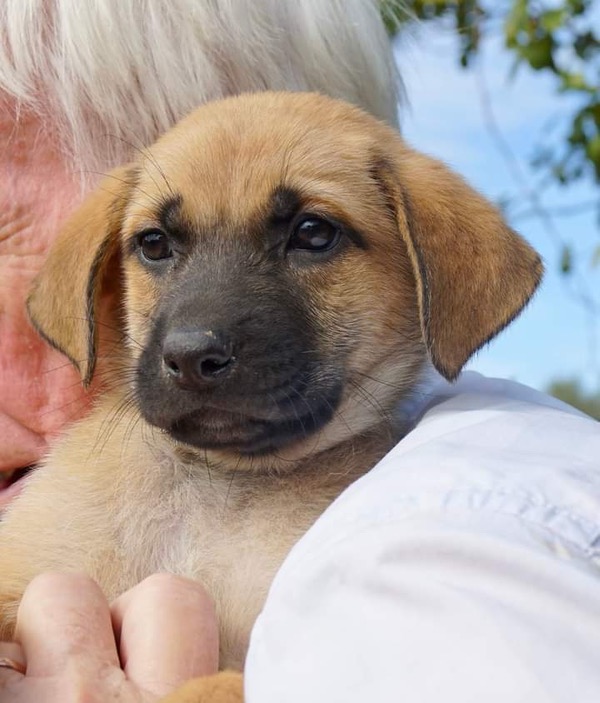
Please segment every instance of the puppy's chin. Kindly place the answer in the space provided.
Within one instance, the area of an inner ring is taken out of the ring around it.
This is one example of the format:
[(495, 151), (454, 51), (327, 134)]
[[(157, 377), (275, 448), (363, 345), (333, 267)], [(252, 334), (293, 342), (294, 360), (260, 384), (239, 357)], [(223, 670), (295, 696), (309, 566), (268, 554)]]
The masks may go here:
[(233, 455), (242, 458), (252, 459), (291, 449), (316, 435), (328, 425), (340, 403), (343, 386), (342, 381), (337, 381), (315, 392), (287, 396), (284, 401), (272, 397), (254, 398), (250, 403), (247, 397), (232, 398), (226, 402), (222, 399), (198, 399), (195, 406), (182, 412), (166, 412), (169, 403), (140, 402), (141, 412), (147, 422), (161, 429), (181, 447), (184, 452), (198, 450), (215, 452), (222, 456)]

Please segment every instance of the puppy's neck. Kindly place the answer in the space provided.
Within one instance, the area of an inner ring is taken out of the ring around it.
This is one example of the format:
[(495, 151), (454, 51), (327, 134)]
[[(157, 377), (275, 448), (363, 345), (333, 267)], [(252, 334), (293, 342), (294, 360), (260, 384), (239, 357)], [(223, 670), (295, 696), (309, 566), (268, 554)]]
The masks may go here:
[(278, 490), (296, 484), (310, 485), (313, 489), (335, 494), (372, 468), (397, 442), (403, 434), (401, 425), (392, 427), (388, 422), (382, 422), (360, 434), (347, 439), (331, 447), (294, 459), (288, 459), (276, 453), (254, 457), (245, 456), (232, 453), (204, 451), (176, 444), (161, 436), (161, 451), (179, 464), (182, 471), (189, 477), (202, 475), (206, 477), (214, 487), (222, 483), (230, 494), (232, 490), (252, 491), (255, 487), (261, 491)]

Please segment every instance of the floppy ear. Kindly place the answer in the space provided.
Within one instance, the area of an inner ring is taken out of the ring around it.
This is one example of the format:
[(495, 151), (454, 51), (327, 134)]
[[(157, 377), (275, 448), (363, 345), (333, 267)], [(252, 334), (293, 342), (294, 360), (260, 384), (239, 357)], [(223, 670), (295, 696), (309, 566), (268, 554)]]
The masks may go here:
[(387, 161), (380, 171), (388, 198), (392, 202), (399, 229), (407, 246), (416, 281), (422, 332), (431, 360), (438, 371), (449, 380), (454, 380), (473, 353), (497, 334), (522, 310), (541, 280), (543, 266), (537, 253), (505, 223), (499, 211), (441, 163), (417, 153), (400, 143), (394, 162)]
[(27, 303), (28, 313), (35, 328), (51, 345), (66, 355), (79, 371), (85, 385), (90, 384), (96, 363), (97, 323), (100, 294), (108, 269), (112, 267), (119, 252), (119, 232), (124, 211), (135, 181), (134, 168), (122, 167), (112, 171), (66, 222), (52, 246), (40, 272), (35, 279)]

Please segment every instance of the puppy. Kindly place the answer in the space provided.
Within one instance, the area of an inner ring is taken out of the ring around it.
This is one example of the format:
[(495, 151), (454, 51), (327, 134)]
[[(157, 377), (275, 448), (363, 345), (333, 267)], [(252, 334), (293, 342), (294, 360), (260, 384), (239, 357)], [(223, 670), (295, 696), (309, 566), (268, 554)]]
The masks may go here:
[(431, 363), (446, 379), (454, 379), (470, 356), (517, 315), (537, 287), (543, 269), (536, 253), (504, 223), (498, 211), (439, 163), (408, 148), (394, 130), (350, 105), (315, 94), (264, 93), (235, 97), (200, 107), (133, 162), (111, 174), (64, 227), (28, 299), (30, 316), (38, 331), (77, 366), (86, 385), (96, 378), (106, 386), (93, 413), (62, 437), (0, 528), (0, 611), (4, 636), (10, 633), (22, 590), (38, 572), (53, 569), (85, 571), (100, 583), (109, 600), (155, 571), (168, 571), (201, 580), (214, 597), (220, 622), (222, 667), (242, 668), (250, 631), (274, 574), (289, 549), (340, 492), (384, 456), (407, 429), (398, 405), (414, 394)]

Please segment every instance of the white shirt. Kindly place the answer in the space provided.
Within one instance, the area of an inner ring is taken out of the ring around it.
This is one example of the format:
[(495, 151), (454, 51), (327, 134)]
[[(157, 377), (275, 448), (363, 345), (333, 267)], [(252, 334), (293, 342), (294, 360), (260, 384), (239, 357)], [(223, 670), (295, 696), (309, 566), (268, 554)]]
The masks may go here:
[(254, 703), (600, 703), (600, 424), (562, 403), (516, 383), (487, 379), (469, 372), (452, 386), (442, 382), (417, 425), (374, 469), (343, 493), (292, 550), (274, 581), (265, 606), (253, 630), (246, 668), (246, 701)]

